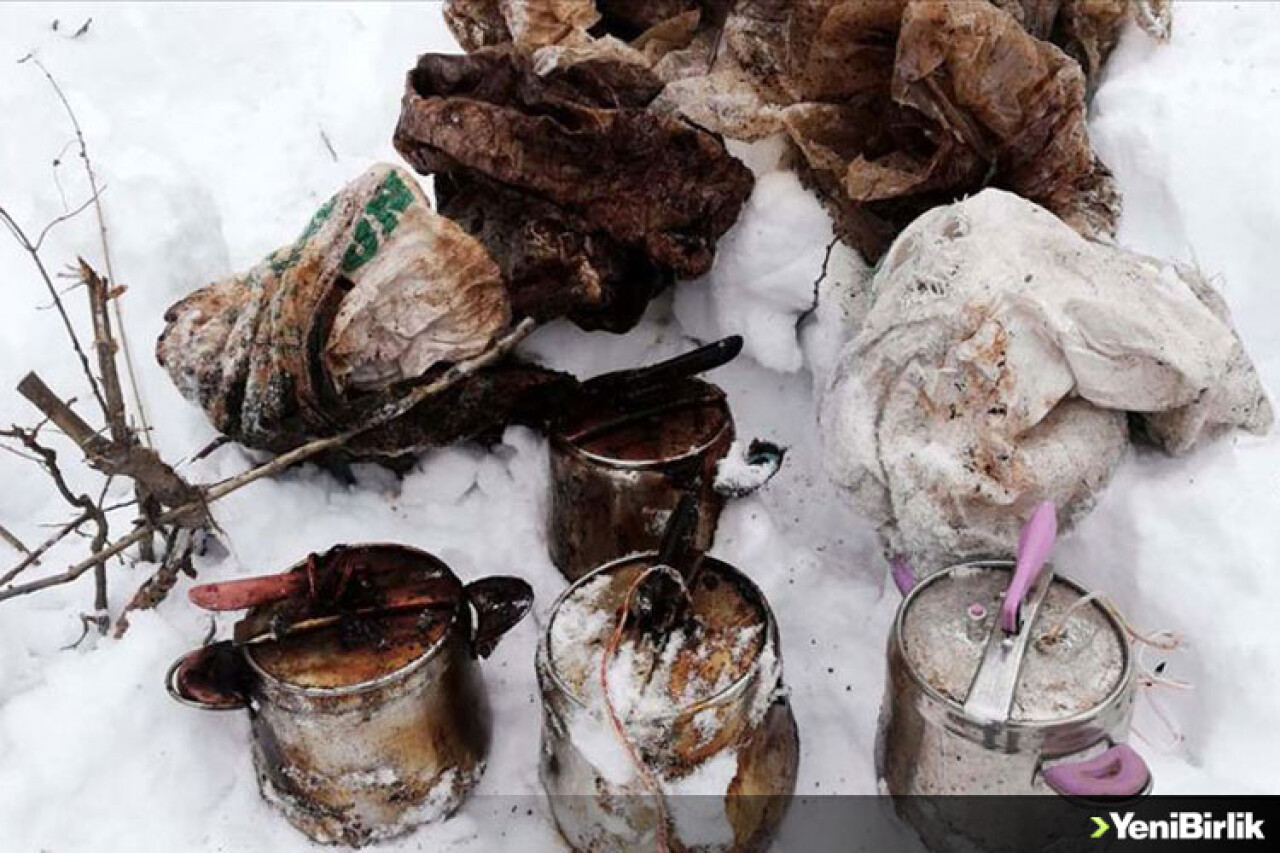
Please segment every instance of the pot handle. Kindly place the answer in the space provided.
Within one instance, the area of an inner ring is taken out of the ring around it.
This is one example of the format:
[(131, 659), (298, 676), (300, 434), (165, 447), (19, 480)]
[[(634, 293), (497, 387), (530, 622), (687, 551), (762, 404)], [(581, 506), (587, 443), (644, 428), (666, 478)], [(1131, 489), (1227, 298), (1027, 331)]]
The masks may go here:
[(1148, 792), (1152, 785), (1152, 775), (1147, 765), (1138, 753), (1126, 744), (1117, 744), (1092, 759), (1056, 765), (1043, 770), (1043, 777), (1047, 785), (1058, 794), (1071, 799), (1094, 800), (1137, 798)]
[(522, 620), (532, 606), (534, 596), (531, 586), (522, 579), (508, 576), (496, 576), (475, 581), (465, 586), (465, 594), (474, 609), (476, 618), (472, 639), (472, 649), (474, 654), (481, 658), (488, 658), (504, 634)]
[(779, 472), (786, 453), (786, 448), (769, 441), (753, 438), (743, 455), (741, 461), (749, 469), (740, 476), (725, 476), (722, 467), (724, 457), (717, 462), (714, 483), (714, 491), (725, 498), (742, 498), (754, 493), (768, 483)]
[(243, 660), (242, 652), (229, 641), (223, 641), (196, 649), (175, 660), (169, 668), (165, 677), (166, 688), (171, 696), (181, 704), (204, 710), (236, 710), (248, 707), (249, 703), (247, 692), (248, 672)]

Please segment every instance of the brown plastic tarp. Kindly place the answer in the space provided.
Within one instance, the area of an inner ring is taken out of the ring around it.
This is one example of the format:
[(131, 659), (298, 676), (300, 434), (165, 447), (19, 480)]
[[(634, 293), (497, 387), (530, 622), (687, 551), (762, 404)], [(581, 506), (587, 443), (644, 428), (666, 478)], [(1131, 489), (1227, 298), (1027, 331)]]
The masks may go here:
[(698, 277), (710, 269), (716, 241), (733, 224), (752, 187), (752, 173), (727, 152), (720, 138), (687, 122), (645, 109), (663, 85), (644, 66), (603, 55), (534, 70), (536, 60), (510, 47), (484, 49), (470, 55), (424, 55), (409, 76), (394, 145), (417, 171), (437, 176), (441, 211), (479, 238), (499, 264), (511, 292), (516, 314), (544, 318), (566, 314), (584, 327), (623, 331), (634, 324), (653, 295), (674, 279)]

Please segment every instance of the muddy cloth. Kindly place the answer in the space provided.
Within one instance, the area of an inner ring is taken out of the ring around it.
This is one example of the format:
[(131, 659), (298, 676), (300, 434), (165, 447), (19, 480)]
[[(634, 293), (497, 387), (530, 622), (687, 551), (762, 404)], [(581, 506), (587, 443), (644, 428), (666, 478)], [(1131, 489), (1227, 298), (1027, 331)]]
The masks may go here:
[(923, 211), (990, 186), (1011, 190), (1052, 210), (1087, 237), (1112, 235), (1120, 204), (1108, 172), (1092, 153), (1086, 126), (1086, 97), (1126, 21), (1136, 15), (1158, 38), (1168, 36), (1169, 6), (1160, 0), (1135, 4), (1109, 0), (820, 0), (743, 0), (733, 5), (722, 25), (722, 45), (708, 71), (678, 76), (669, 72), (677, 57), (666, 57), (668, 86), (655, 102), (655, 110), (684, 115), (705, 127), (737, 138), (756, 139), (784, 130), (799, 149), (802, 177), (822, 195), (833, 215), (839, 236), (871, 260), (878, 259), (898, 232)]
[(721, 139), (680, 119), (644, 109), (663, 85), (643, 66), (606, 57), (563, 64), (531, 58), (510, 47), (484, 49), (469, 55), (424, 55), (409, 76), (394, 140), (397, 149), (418, 172), (439, 176), (441, 211), (476, 235), (499, 264), (515, 301), (515, 313), (540, 319), (566, 315), (583, 327), (623, 331), (635, 324), (648, 301), (672, 280), (697, 277), (709, 271), (716, 241), (733, 224), (752, 187), (751, 171), (727, 153)]
[[(250, 447), (280, 452), (358, 424), (367, 413), (393, 399), (404, 386), (438, 374), (446, 365), (481, 354), (510, 326), (511, 310), (499, 268), (480, 243), (451, 221), (433, 212), (413, 176), (397, 167), (376, 165), (323, 205), (294, 243), (275, 252), (247, 272), (210, 284), (173, 305), (165, 314), (166, 327), (157, 344), (157, 356), (183, 395), (203, 408), (219, 431)], [(395, 455), (473, 435), (517, 415), (531, 387), (561, 380), (534, 367), (510, 366), (471, 378), (442, 399), (425, 402), (399, 422), (366, 435), (352, 446), (380, 455)]]
[(849, 490), (858, 507), (879, 523), (889, 554), (907, 554), (918, 571), (931, 571), (969, 557), (1013, 554), (1022, 522), (1040, 501), (1053, 500), (1068, 524), (1087, 511), (1124, 456), (1131, 439), (1129, 420), (1167, 452), (1184, 453), (1229, 427), (1265, 432), (1272, 423), (1272, 410), (1220, 298), (1194, 270), (1083, 239), (1051, 213), (1010, 193), (988, 189), (970, 200), (929, 211), (904, 231), (887, 253), (872, 283), (872, 304), (860, 331), (846, 347), (820, 403), (820, 430), (836, 481)]

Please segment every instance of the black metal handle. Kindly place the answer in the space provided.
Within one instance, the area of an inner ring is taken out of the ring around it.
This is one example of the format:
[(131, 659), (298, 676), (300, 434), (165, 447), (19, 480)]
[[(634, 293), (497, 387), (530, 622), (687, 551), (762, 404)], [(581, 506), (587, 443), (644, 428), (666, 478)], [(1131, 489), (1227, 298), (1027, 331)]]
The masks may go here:
[(619, 371), (600, 375), (584, 382), (582, 388), (585, 393), (639, 394), (668, 385), (679, 380), (723, 366), (734, 359), (742, 351), (743, 337), (734, 335), (649, 366)]
[(534, 598), (532, 587), (522, 579), (508, 576), (496, 576), (475, 581), (465, 586), (465, 593), (475, 611), (476, 621), (472, 637), (472, 652), (481, 658), (488, 658), (504, 634), (521, 621), (531, 608)]

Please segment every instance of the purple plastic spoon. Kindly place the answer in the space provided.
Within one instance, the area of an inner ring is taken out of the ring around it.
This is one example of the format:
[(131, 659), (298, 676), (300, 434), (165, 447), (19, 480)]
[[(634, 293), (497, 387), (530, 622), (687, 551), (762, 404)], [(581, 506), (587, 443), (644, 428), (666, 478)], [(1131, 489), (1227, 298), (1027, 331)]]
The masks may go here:
[(1023, 601), (1039, 575), (1051, 552), (1057, 535), (1056, 506), (1050, 500), (1039, 504), (1021, 530), (1018, 547), (1016, 565), (1013, 578), (1005, 594), (1000, 613), (1000, 624), (1005, 634), (1016, 634), (1020, 628), (1020, 613)]

